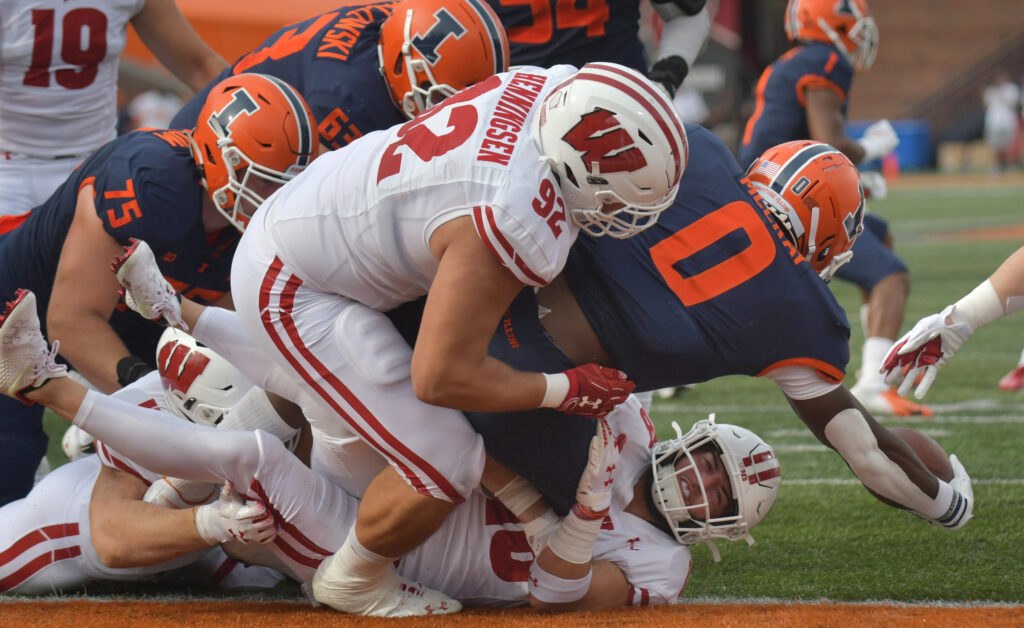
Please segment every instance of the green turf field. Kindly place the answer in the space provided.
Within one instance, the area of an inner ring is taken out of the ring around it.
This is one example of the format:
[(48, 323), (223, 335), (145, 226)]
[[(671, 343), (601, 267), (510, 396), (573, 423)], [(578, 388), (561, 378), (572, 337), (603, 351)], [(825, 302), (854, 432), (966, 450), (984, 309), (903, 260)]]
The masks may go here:
[[(819, 444), (791, 411), (773, 383), (745, 377), (730, 377), (703, 384), (668, 401), (656, 401), (653, 414), (662, 438), (672, 435), (668, 423), (674, 419), (685, 425), (714, 410), (719, 421), (739, 423), (754, 430), (775, 447), (782, 467), (783, 483), (773, 512), (753, 534), (757, 542), (752, 548), (733, 544), (723, 551), (723, 562), (715, 566), (706, 548), (694, 549), (694, 574), (686, 593), (694, 597), (768, 597), (781, 599), (1003, 601), (1024, 601), (1024, 534), (1019, 526), (1024, 517), (1024, 394), (998, 391), (996, 381), (1015, 364), (1024, 345), (1024, 315), (998, 321), (979, 332), (941, 372), (926, 399), (936, 412), (935, 418), (906, 420), (880, 417), (886, 425), (904, 425), (923, 430), (960, 457), (975, 483), (975, 519), (959, 532), (942, 531), (909, 514), (883, 506), (865, 491), (837, 455)], [(969, 291), (1024, 241), (1018, 237), (984, 241), (961, 241), (955, 232), (970, 229), (1012, 227), (1024, 224), (1024, 187), (981, 186), (935, 189), (894, 189), (887, 200), (872, 204), (872, 209), (890, 221), (896, 249), (911, 269), (912, 288), (903, 330)], [(859, 365), (863, 331), (858, 318), (859, 292), (850, 284), (835, 280), (833, 290), (850, 315), (852, 331), (848, 385)]]
[[(733, 422), (752, 428), (777, 449), (784, 480), (774, 511), (755, 532), (756, 546), (722, 546), (723, 562), (715, 565), (706, 547), (694, 548), (694, 573), (685, 595), (694, 598), (746, 598), (927, 601), (1024, 601), (1024, 533), (1019, 526), (1024, 517), (1024, 394), (998, 391), (996, 381), (1014, 365), (1024, 345), (1024, 313), (986, 327), (943, 369), (927, 398), (937, 415), (927, 420), (882, 420), (889, 425), (906, 425), (923, 430), (962, 460), (975, 483), (975, 519), (959, 532), (942, 531), (906, 513), (881, 505), (862, 488), (837, 455), (820, 445), (787, 406), (773, 383), (744, 377), (730, 377), (703, 384), (671, 400), (656, 401), (653, 414), (662, 438), (671, 436), (670, 422), (677, 419), (684, 427), (713, 411), (721, 422)], [(972, 289), (1024, 240), (1008, 228), (1024, 225), (1024, 185), (993, 185), (985, 181), (936, 188), (903, 179), (886, 200), (874, 203), (872, 209), (890, 220), (898, 251), (911, 268), (912, 290), (903, 330)], [(853, 351), (849, 374), (859, 367), (862, 330), (857, 315), (859, 296), (852, 286), (836, 280), (833, 290), (851, 316)], [(964, 240), (963, 229), (993, 229), (1002, 239)], [(48, 415), (47, 429), (59, 436), (65, 423)], [(51, 452), (55, 465), (62, 458), (58, 439), (53, 439)]]

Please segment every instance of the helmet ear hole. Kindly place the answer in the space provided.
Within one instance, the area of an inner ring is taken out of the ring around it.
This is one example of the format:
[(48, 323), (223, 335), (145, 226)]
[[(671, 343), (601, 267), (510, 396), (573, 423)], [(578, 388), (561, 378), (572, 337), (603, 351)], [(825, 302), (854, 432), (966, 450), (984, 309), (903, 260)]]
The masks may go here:
[(579, 184), (573, 172), (571, 167), (567, 164), (563, 164), (563, 167), (566, 178), (570, 181), (572, 185), (578, 188)]

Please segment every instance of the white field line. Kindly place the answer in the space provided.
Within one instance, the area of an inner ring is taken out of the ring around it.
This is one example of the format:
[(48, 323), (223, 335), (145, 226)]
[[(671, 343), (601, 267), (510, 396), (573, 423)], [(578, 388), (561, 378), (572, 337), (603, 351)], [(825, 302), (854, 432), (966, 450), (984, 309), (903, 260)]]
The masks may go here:
[[(861, 485), (860, 479), (854, 478), (813, 478), (793, 479), (784, 477), (784, 484), (788, 486), (791, 485), (801, 485), (805, 486), (814, 485)], [(972, 485), (996, 485), (1019, 486), (1024, 485), (1024, 478), (971, 478)]]
[[(1024, 608), (1024, 604), (992, 601), (907, 601), (884, 599), (857, 601), (845, 601), (826, 598), (805, 599), (760, 597), (696, 597), (683, 599), (683, 604), (696, 604), (730, 606), (750, 605), (804, 606), (825, 605), (848, 606), (884, 606), (898, 608)], [(62, 603), (72, 600), (98, 602), (133, 602), (190, 603), (219, 603), (230, 604), (251, 602), (293, 604), (297, 606), (309, 606), (308, 600), (301, 598), (280, 598), (276, 599), (262, 598), (258, 595), (219, 598), (170, 594), (165, 596), (148, 595), (144, 596), (135, 596), (120, 594), (93, 596), (83, 595), (57, 595), (24, 597), (0, 596), (0, 605), (10, 604), (43, 602)]]
[[(960, 402), (943, 404), (927, 404), (936, 414), (932, 417), (899, 417), (880, 414), (876, 417), (885, 422), (929, 423), (958, 422), (991, 422), (1024, 423), (1024, 403), (1009, 403), (992, 399), (977, 399)], [(656, 416), (663, 412), (673, 412), (701, 418), (712, 412), (716, 413), (720, 419), (736, 414), (749, 415), (758, 415), (767, 412), (791, 412), (790, 406), (782, 404), (752, 405), (731, 405), (727, 404), (709, 405), (697, 405), (680, 402), (662, 402), (655, 403), (652, 414)], [(980, 416), (964, 414), (969, 411), (980, 411), (986, 413)], [(987, 414), (998, 411), (997, 415)]]
[(805, 600), (788, 598), (754, 597), (745, 598), (739, 597), (697, 597), (693, 598), (685, 598), (684, 604), (733, 605), (754, 605), (758, 604), (788, 606), (825, 605), (852, 606), (887, 606), (905, 608), (923, 607), (932, 608), (1024, 608), (1024, 605), (1017, 603), (978, 601), (959, 602), (945, 601), (927, 601), (913, 602), (884, 599), (878, 600), (850, 601), (834, 600), (827, 598), (818, 598)]

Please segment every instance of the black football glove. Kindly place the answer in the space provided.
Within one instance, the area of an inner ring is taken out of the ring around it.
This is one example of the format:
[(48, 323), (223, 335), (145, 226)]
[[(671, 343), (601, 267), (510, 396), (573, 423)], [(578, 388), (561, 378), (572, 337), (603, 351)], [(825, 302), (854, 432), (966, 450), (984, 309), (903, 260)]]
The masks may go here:
[(648, 73), (650, 79), (663, 85), (669, 93), (670, 97), (674, 97), (677, 90), (687, 75), (689, 70), (687, 62), (681, 56), (673, 55), (658, 61), (653, 65)]

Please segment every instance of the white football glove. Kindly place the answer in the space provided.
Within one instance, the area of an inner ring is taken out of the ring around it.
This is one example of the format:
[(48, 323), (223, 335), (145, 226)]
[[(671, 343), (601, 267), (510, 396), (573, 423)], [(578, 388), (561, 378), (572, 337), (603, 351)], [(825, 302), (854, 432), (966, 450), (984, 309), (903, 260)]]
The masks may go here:
[(232, 540), (250, 544), (267, 544), (274, 540), (278, 532), (276, 522), (261, 500), (246, 501), (234, 488), (230, 482), (225, 482), (218, 500), (197, 508), (195, 520), (197, 532), (207, 542), (211, 544)]
[(933, 524), (944, 529), (954, 530), (963, 527), (973, 516), (973, 507), (974, 499), (971, 481), (964, 467), (956, 455), (952, 454), (949, 458), (953, 471), (953, 477), (949, 483), (955, 492), (953, 501), (947, 513), (932, 521)]
[(615, 472), (618, 466), (619, 455), (625, 442), (625, 436), (615, 434), (607, 420), (601, 419), (598, 423), (596, 435), (591, 440), (587, 465), (580, 478), (576, 495), (576, 513), (583, 518), (592, 520), (603, 516), (611, 504)]
[(880, 172), (872, 171), (864, 171), (860, 172), (861, 183), (867, 199), (874, 200), (884, 200), (887, 196), (887, 183), (884, 177)]
[(858, 141), (865, 153), (861, 163), (884, 157), (897, 147), (899, 143), (899, 139), (889, 120), (883, 119), (868, 126), (863, 135)]
[(923, 398), (936, 378), (939, 368), (946, 364), (971, 336), (975, 329), (955, 305), (949, 305), (941, 312), (921, 319), (910, 331), (897, 341), (886, 355), (880, 370), (887, 384), (894, 385), (899, 384), (898, 393), (904, 397), (916, 383), (914, 394), (919, 399)]

